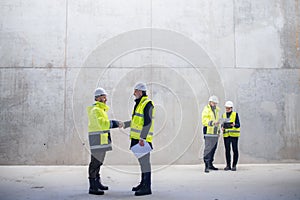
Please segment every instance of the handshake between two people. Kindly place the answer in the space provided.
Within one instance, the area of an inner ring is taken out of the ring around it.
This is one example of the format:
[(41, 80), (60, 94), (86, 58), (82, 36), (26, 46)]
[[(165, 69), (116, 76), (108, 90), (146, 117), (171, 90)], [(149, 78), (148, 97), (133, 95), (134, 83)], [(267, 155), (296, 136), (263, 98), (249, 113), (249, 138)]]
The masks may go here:
[(130, 122), (132, 121), (127, 121), (121, 122), (123, 121), (117, 121), (118, 125), (118, 128), (122, 128), (125, 129), (129, 127), (130, 126)]
[[(125, 129), (129, 127), (130, 127), (130, 125), (131, 121), (127, 121), (123, 122), (121, 121), (117, 121), (119, 129), (120, 128), (121, 128)], [(146, 145), (145, 144), (145, 139), (140, 139), (139, 141), (139, 145), (142, 146)]]
[(124, 122), (120, 121), (118, 121), (118, 127), (120, 128), (124, 128), (125, 125)]

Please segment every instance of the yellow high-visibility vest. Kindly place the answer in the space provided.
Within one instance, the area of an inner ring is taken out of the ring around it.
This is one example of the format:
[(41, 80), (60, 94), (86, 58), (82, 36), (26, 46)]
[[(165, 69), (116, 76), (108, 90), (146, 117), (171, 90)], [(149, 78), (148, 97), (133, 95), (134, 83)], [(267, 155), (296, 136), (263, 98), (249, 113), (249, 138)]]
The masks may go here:
[(217, 131), (218, 132), (214, 133), (214, 126), (208, 123), (211, 121), (212, 121), (216, 122), (219, 121), (219, 107), (216, 107), (215, 111), (215, 115), (213, 112), (210, 105), (209, 104), (205, 106), (202, 112), (202, 125), (207, 127), (207, 129), (206, 136), (213, 137), (218, 137), (219, 130), (220, 126), (217, 127)]
[[(233, 128), (228, 128), (224, 129), (223, 136), (224, 137), (239, 137), (240, 135), (240, 128), (231, 127)], [(230, 121), (228, 122), (235, 122), (236, 118), (236, 112), (232, 112), (230, 116)], [(222, 116), (225, 120), (227, 117), (226, 113), (225, 112)]]
[(90, 106), (87, 107), (88, 118), (89, 120), (88, 124), (89, 140), (91, 150), (96, 149), (103, 149), (110, 150), (111, 148), (111, 142), (109, 139), (109, 137), (110, 121), (108, 117), (107, 112), (110, 108), (104, 103), (96, 101), (94, 105)]
[[(154, 104), (152, 100), (148, 99), (148, 97), (147, 96), (143, 96), (140, 101), (136, 108), (135, 113), (133, 113), (133, 115), (130, 126), (130, 138), (137, 139), (139, 140), (140, 139), (140, 135), (144, 125), (144, 109), (147, 104), (147, 103), (151, 102), (151, 103), (154, 107)], [(153, 108), (152, 111), (152, 122), (150, 127), (149, 132), (146, 138), (146, 141), (151, 143), (153, 138), (154, 124), (155, 108)]]

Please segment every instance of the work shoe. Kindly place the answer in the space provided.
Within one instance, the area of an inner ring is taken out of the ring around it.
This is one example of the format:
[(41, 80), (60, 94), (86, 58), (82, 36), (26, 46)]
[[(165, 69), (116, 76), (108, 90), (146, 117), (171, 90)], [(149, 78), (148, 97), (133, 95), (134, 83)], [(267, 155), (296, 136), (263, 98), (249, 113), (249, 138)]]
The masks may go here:
[(132, 188), (132, 191), (137, 191), (141, 189), (142, 185), (142, 183), (141, 183), (135, 187)]
[(231, 170), (234, 171), (236, 171), (236, 169), (237, 171), (236, 166), (233, 166)]
[(206, 166), (204, 172), (207, 173), (209, 173), (209, 170)]
[(204, 171), (205, 173), (209, 173), (209, 168), (207, 163), (205, 163), (205, 167)]
[(104, 195), (104, 191), (98, 188), (97, 186), (96, 179), (89, 179), (90, 186), (89, 189), (89, 194), (98, 195)]
[(231, 170), (231, 167), (229, 166), (227, 166), (223, 169), (226, 171)]
[(108, 190), (109, 189), (108, 186), (106, 186), (102, 185), (100, 177), (98, 177), (94, 180), (96, 181), (96, 186), (101, 190)]
[(98, 195), (104, 195), (104, 191), (97, 188), (95, 189), (91, 189), (90, 187), (89, 192), (89, 194)]
[(210, 168), (208, 169), (214, 170), (218, 170), (218, 168), (217, 168), (212, 165), (208, 167)]
[(152, 193), (150, 185), (142, 184), (140, 188), (140, 189), (135, 192), (135, 196), (139, 196), (148, 195), (152, 194)]
[(132, 188), (132, 191), (138, 191), (140, 189), (142, 185), (145, 180), (144, 181), (145, 177), (145, 173), (141, 173), (141, 181), (137, 186)]

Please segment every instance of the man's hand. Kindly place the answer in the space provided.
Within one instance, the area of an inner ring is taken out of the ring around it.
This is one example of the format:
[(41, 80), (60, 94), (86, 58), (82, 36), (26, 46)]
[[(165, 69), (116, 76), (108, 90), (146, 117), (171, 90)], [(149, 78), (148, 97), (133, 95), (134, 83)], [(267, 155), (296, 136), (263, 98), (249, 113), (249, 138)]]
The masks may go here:
[(215, 121), (217, 122), (213, 122), (214, 127), (215, 126), (218, 126), (220, 124), (219, 121)]
[(119, 124), (119, 128), (120, 128), (124, 127), (124, 122), (120, 121), (118, 122)]
[(144, 140), (142, 139), (139, 140), (139, 145), (142, 146), (144, 146)]
[(129, 127), (130, 127), (131, 121), (126, 121), (122, 122), (123, 124), (123, 128), (125, 129)]

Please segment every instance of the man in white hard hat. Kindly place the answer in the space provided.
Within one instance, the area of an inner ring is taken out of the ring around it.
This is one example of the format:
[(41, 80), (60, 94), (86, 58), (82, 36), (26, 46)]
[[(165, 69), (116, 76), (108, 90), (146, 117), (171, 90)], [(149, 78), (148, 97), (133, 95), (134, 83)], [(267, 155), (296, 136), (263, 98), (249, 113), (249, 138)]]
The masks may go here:
[[(124, 128), (130, 127), (130, 133), (131, 143), (130, 148), (136, 145), (144, 146), (147, 142), (152, 149), (152, 144), (154, 125), (154, 119), (155, 111), (154, 104), (152, 100), (148, 98), (147, 93), (147, 88), (145, 83), (139, 83), (134, 86), (135, 105), (132, 113), (132, 117), (131, 121), (125, 122)], [(138, 159), (140, 165), (141, 173), (141, 179), (140, 184), (132, 188), (132, 191), (135, 191), (135, 195), (139, 196), (152, 194), (151, 187), (151, 169), (150, 156), (150, 152), (145, 155), (139, 158)]]
[[(238, 148), (238, 139), (240, 136), (240, 123), (238, 113), (233, 111), (233, 102), (231, 101), (226, 101), (225, 106), (226, 111), (222, 116), (223, 120), (224, 118), (224, 122), (222, 125), (223, 136), (224, 140), (225, 152), (226, 162), (226, 166), (223, 170), (227, 171), (229, 170), (236, 171), (236, 167), (238, 160), (239, 155)], [(233, 155), (233, 159), (232, 168), (231, 165), (231, 146), (232, 145)]]
[(114, 120), (109, 120), (107, 114), (109, 108), (106, 104), (107, 100), (107, 95), (106, 91), (102, 88), (97, 88), (94, 92), (94, 97), (95, 101), (93, 105), (87, 107), (88, 119), (88, 123), (89, 141), (91, 153), (91, 159), (88, 170), (89, 174), (89, 181), (90, 185), (89, 190), (89, 194), (101, 195), (105, 194), (103, 190), (108, 190), (107, 186), (102, 185), (100, 177), (100, 168), (102, 165), (107, 151), (112, 150), (111, 142), (110, 129), (119, 127), (120, 129), (123, 125), (123, 122)]
[(216, 106), (219, 102), (218, 97), (214, 95), (209, 97), (208, 104), (204, 108), (202, 112), (202, 119), (203, 131), (205, 142), (204, 154), (203, 157), (205, 165), (205, 169), (204, 172), (208, 173), (210, 169), (211, 170), (217, 170), (219, 169), (213, 166), (214, 156), (217, 147), (219, 134), (220, 130), (219, 129), (219, 107)]

